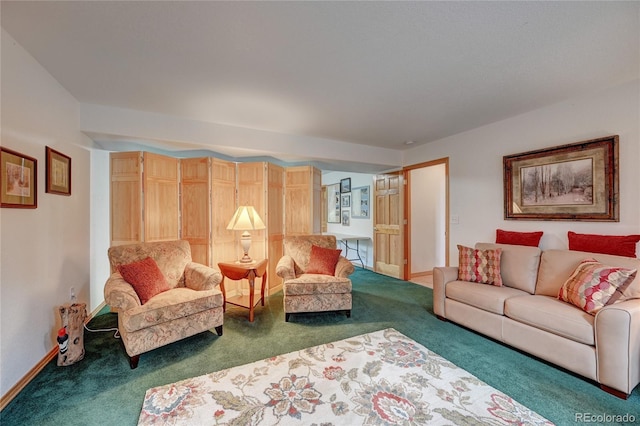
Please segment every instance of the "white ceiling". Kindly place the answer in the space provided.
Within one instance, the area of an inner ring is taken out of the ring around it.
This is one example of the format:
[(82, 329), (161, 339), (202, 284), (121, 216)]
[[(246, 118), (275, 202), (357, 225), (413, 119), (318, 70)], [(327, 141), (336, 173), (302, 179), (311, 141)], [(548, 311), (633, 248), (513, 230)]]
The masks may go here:
[(406, 140), (421, 144), (640, 77), (640, 2), (231, 2), (139, 1), (32, 2), (1, 1), (1, 26), (80, 102), (164, 114), (183, 118), (281, 133), (403, 150)]

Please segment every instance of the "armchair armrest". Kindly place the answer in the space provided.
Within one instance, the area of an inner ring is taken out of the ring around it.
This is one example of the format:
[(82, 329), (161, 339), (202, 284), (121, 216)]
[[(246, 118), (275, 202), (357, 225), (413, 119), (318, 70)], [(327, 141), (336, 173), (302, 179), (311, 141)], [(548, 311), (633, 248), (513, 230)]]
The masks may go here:
[(355, 271), (355, 268), (351, 262), (347, 260), (344, 256), (340, 256), (335, 269), (335, 276), (345, 278), (347, 277)]
[(640, 381), (640, 299), (632, 299), (603, 307), (596, 315), (594, 324), (598, 365), (597, 377), (599, 383), (609, 387), (623, 392), (628, 395)]
[(446, 295), (445, 293), (446, 283), (457, 280), (458, 274), (458, 267), (435, 267), (433, 270), (433, 304), (434, 312), (438, 317), (446, 318), (445, 311), (445, 301)]
[(295, 277), (295, 268), (293, 258), (289, 255), (283, 255), (276, 265), (276, 274), (281, 277), (285, 281), (297, 278)]
[(121, 276), (119, 272), (115, 272), (110, 276), (105, 284), (104, 290), (105, 302), (113, 309), (119, 312), (123, 312), (142, 305), (137, 294), (131, 285)]
[(190, 289), (199, 291), (204, 290), (211, 290), (218, 286), (222, 280), (222, 273), (216, 268), (209, 267), (195, 262), (190, 262), (185, 267), (185, 286)]

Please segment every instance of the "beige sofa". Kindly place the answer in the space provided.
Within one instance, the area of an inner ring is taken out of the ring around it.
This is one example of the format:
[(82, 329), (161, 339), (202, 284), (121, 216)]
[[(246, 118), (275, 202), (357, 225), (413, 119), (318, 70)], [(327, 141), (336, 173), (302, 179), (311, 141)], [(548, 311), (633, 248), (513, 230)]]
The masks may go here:
[[(458, 281), (458, 267), (434, 267), (434, 312), (440, 319), (449, 320), (474, 330), (597, 382), (603, 390), (625, 399), (640, 382), (640, 259), (565, 250), (541, 250), (536, 247), (479, 243), (476, 249), (502, 248), (501, 267), (502, 287), (463, 281)], [(588, 257), (607, 265), (639, 270), (635, 279), (624, 293), (626, 300), (606, 306), (597, 312), (595, 316), (557, 298), (559, 290), (580, 262)]]
[[(112, 273), (105, 285), (104, 291), (105, 301), (118, 315), (118, 328), (126, 351), (130, 359), (130, 368), (137, 368), (140, 354), (214, 328), (219, 336), (223, 334), (223, 297), (219, 285), (222, 280), (222, 275), (218, 269), (192, 262), (189, 242), (182, 240), (171, 241), (144, 243), (116, 246), (109, 248), (108, 253)], [(170, 289), (154, 296), (143, 304), (135, 290), (122, 276), (118, 271), (120, 266), (143, 260), (148, 257), (152, 258), (164, 276)]]

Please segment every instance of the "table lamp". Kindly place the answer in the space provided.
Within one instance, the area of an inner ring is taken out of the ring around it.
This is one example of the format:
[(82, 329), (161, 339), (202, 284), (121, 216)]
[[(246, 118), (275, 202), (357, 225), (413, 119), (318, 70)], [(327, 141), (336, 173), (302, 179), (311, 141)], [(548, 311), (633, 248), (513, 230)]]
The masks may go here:
[(228, 225), (226, 229), (229, 230), (239, 230), (243, 231), (240, 241), (244, 254), (240, 261), (242, 263), (250, 263), (253, 261), (248, 254), (251, 243), (251, 239), (250, 230), (258, 230), (265, 229), (265, 225), (255, 210), (253, 206), (239, 206)]

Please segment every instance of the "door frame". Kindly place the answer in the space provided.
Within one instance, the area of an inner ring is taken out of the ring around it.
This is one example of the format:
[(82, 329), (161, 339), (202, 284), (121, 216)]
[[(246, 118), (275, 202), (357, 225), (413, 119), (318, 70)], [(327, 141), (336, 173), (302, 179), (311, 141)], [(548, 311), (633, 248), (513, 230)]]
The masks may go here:
[(403, 173), (405, 190), (403, 211), (404, 210), (404, 254), (405, 258), (404, 269), (404, 275), (405, 279), (410, 279), (411, 263), (411, 187), (410, 172), (414, 170), (443, 164), (445, 167), (445, 266), (449, 266), (450, 262), (449, 248), (450, 222), (449, 197), (449, 157), (445, 157), (438, 159), (403, 167), (402, 171)]

